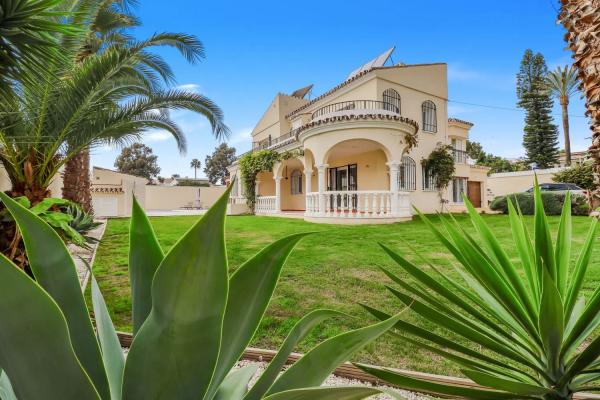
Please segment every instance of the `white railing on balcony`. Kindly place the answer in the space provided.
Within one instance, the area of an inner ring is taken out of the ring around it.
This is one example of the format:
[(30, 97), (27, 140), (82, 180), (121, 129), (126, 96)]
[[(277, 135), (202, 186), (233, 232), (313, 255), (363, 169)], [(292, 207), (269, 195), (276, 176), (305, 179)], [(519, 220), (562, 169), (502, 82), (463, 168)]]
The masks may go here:
[(245, 197), (241, 196), (233, 196), (229, 198), (229, 204), (239, 205), (241, 204), (245, 204), (247, 203), (247, 199)]
[(311, 216), (337, 218), (386, 218), (411, 217), (409, 192), (373, 191), (327, 191), (321, 194), (317, 192), (308, 193), (306, 196), (306, 215)]
[(273, 213), (277, 212), (276, 205), (277, 204), (276, 200), (276, 196), (257, 196), (255, 207), (255, 212), (263, 214), (268, 213)]

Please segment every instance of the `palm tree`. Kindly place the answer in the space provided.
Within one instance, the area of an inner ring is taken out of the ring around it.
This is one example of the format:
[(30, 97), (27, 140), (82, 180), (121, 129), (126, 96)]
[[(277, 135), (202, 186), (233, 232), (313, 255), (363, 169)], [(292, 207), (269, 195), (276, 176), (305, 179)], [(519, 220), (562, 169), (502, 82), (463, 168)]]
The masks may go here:
[(190, 164), (190, 167), (194, 169), (194, 177), (196, 180), (197, 176), (197, 169), (201, 168), (201, 162), (197, 159), (193, 159)]
[(11, 80), (16, 79), (25, 71), (21, 68), (25, 65), (18, 60), (27, 60), (28, 67), (36, 69), (28, 71), (30, 75), (41, 70), (45, 67), (45, 60), (59, 56), (59, 51), (56, 33), (64, 35), (73, 35), (80, 32), (78, 25), (60, 23), (59, 18), (71, 16), (70, 12), (60, 7), (60, 2), (52, 0), (0, 0), (0, 97), (6, 95), (5, 89)]
[[(594, 162), (595, 181), (600, 184), (600, 111), (599, 103), (600, 91), (600, 68), (597, 63), (600, 58), (600, 15), (592, 2), (585, 0), (561, 0), (562, 5), (559, 16), (559, 20), (567, 31), (565, 38), (573, 53), (574, 60), (573, 64), (577, 69), (582, 89), (587, 99), (586, 105), (591, 122), (592, 136), (592, 144), (589, 149), (590, 155)], [(593, 209), (600, 205), (600, 186), (596, 190), (590, 193), (590, 199)]]
[(546, 78), (546, 84), (554, 96), (558, 98), (562, 109), (562, 120), (565, 145), (566, 159), (566, 164), (571, 166), (571, 154), (570, 145), (569, 126), (568, 107), (570, 98), (578, 89), (579, 83), (577, 75), (577, 70), (572, 66), (565, 65), (564, 69), (559, 66), (553, 71), (549, 72)]
[[(149, 51), (155, 46), (174, 46), (189, 60), (197, 60), (202, 54), (202, 47), (195, 37), (161, 32), (144, 41), (130, 42), (127, 46), (109, 45), (100, 53), (77, 62), (76, 57), (80, 52), (86, 39), (82, 34), (75, 39), (58, 36), (62, 57), (47, 60), (43, 79), (30, 79), (26, 76), (10, 83), (5, 101), (0, 104), (0, 161), (4, 165), (12, 184), (11, 192), (13, 196), (25, 195), (34, 204), (49, 196), (48, 186), (62, 166), (84, 149), (98, 145), (120, 145), (139, 139), (146, 130), (154, 128), (164, 129), (173, 135), (181, 152), (186, 148), (184, 133), (168, 115), (169, 109), (185, 109), (200, 113), (210, 121), (215, 136), (222, 137), (228, 134), (221, 111), (212, 101), (201, 95), (180, 90), (165, 89), (161, 82), (172, 80), (172, 72), (163, 59)], [(29, 71), (29, 60), (23, 60), (25, 72)], [(100, 6), (102, 2), (97, 0), (96, 5)]]

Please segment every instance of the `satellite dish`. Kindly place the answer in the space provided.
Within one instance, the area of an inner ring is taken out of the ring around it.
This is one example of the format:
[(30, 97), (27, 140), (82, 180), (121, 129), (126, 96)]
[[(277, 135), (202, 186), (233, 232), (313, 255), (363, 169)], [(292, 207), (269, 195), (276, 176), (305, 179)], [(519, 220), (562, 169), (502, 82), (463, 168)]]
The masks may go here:
[(377, 57), (371, 60), (357, 69), (351, 72), (347, 78), (349, 80), (365, 71), (378, 67), (382, 67), (388, 60), (395, 49), (395, 45), (393, 47), (387, 50), (383, 53)]

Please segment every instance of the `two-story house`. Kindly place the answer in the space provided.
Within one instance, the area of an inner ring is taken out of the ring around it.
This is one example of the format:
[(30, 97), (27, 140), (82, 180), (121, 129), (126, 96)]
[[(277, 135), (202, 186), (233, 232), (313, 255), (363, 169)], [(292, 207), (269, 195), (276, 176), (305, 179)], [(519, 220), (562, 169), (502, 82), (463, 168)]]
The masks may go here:
[[(302, 215), (307, 221), (328, 223), (390, 223), (412, 218), (412, 205), (426, 213), (441, 211), (464, 211), (462, 192), (466, 193), (476, 207), (485, 207), (484, 196), (488, 169), (470, 164), (466, 151), (466, 143), (472, 123), (447, 117), (448, 96), (447, 64), (441, 63), (384, 66), (391, 50), (352, 73), (345, 81), (313, 99), (306, 98), (311, 86), (300, 89), (290, 95), (278, 93), (252, 132), (253, 150), (270, 149), (280, 152), (295, 150), (298, 156), (277, 163), (272, 171), (262, 171), (256, 179), (256, 212), (262, 214)], [(455, 164), (455, 178), (441, 194), (435, 186), (435, 181), (422, 162), (438, 145), (452, 145)], [(239, 205), (244, 202), (239, 176), (231, 202)], [(408, 135), (416, 135), (417, 145), (410, 148)], [(239, 174), (238, 164), (230, 168), (231, 178)]]

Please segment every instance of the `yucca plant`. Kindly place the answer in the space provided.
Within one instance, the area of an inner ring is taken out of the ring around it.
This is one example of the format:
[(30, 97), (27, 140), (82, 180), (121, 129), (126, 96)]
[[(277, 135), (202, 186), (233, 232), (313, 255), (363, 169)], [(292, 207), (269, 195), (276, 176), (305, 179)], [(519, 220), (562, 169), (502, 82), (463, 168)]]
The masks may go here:
[[(386, 269), (382, 271), (400, 287), (387, 287), (392, 294), (413, 311), (454, 337), (459, 336), (473, 345), (464, 345), (446, 336), (404, 321), (397, 322), (395, 333), (403, 340), (457, 364), (465, 376), (488, 389), (464, 388), (411, 378), (396, 371), (360, 365), (365, 371), (404, 388), (469, 399), (531, 399), (560, 400), (572, 399), (575, 392), (600, 389), (594, 382), (600, 377), (600, 338), (593, 333), (600, 323), (600, 286), (586, 300), (582, 288), (595, 240), (596, 220), (592, 222), (586, 239), (575, 262), (571, 262), (572, 248), (572, 229), (570, 195), (567, 195), (554, 244), (536, 183), (533, 241), (522, 214), (509, 202), (509, 219), (513, 236), (512, 248), (518, 253), (518, 259), (513, 259), (501, 245), (492, 231), (465, 197), (467, 207), (478, 237), (474, 237), (450, 217), (440, 217), (441, 226), (435, 226), (425, 215), (420, 216), (457, 261), (456, 270), (460, 278), (454, 279), (421, 257), (423, 268), (382, 244), (382, 247), (403, 270), (403, 277)], [(384, 312), (365, 306), (372, 314), (381, 319), (389, 318)]]
[(1, 192), (0, 197), (17, 222), (22, 233), (35, 281), (21, 271), (5, 257), (0, 255), (0, 365), (4, 370), (0, 377), (2, 400), (14, 399), (178, 399), (228, 399), (361, 399), (380, 392), (372, 388), (317, 388), (337, 365), (349, 358), (351, 354), (384, 333), (398, 321), (398, 316), (377, 324), (338, 335), (319, 344), (279, 376), (280, 370), (297, 342), (307, 335), (317, 323), (341, 313), (329, 310), (317, 310), (305, 316), (294, 326), (277, 355), (253, 387), (248, 391), (248, 383), (254, 372), (252, 367), (231, 371), (256, 331), (272, 295), (285, 260), (296, 244), (306, 234), (296, 234), (274, 242), (245, 263), (229, 277), (224, 236), (224, 223), (229, 191), (227, 191), (205, 215), (164, 255), (146, 216), (138, 204), (134, 202), (131, 222), (129, 264), (132, 289), (134, 340), (125, 359), (98, 285), (92, 276), (91, 296), (96, 325), (95, 332), (79, 285), (74, 264), (62, 241), (53, 229), (30, 211)]

